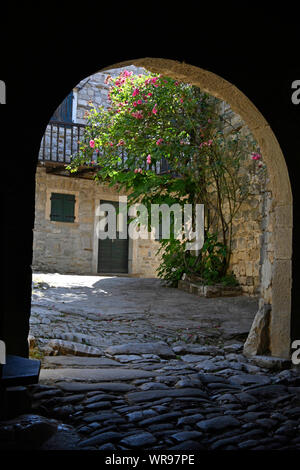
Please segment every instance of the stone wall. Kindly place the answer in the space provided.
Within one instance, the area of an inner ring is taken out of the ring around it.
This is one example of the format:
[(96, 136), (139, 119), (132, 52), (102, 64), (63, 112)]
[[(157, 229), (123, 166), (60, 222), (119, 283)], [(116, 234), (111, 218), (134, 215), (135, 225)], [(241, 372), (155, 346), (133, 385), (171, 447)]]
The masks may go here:
[[(102, 106), (105, 108), (109, 107), (108, 94), (109, 85), (106, 82), (107, 77), (110, 76), (113, 78), (117, 77), (124, 68), (118, 68), (111, 70), (97, 73), (89, 77), (84, 79), (75, 87), (75, 91), (77, 91), (77, 103), (76, 122), (84, 124), (86, 123), (86, 119), (85, 115), (87, 110), (91, 109), (91, 103), (96, 106)], [(145, 70), (141, 67), (129, 66), (125, 70), (131, 71), (135, 74), (144, 74)]]
[(230, 265), (230, 269), (233, 271), (243, 288), (243, 292), (250, 294), (259, 294), (261, 285), (261, 276), (262, 266), (265, 261), (266, 257), (272, 258), (272, 246), (268, 245), (268, 251), (265, 252), (267, 239), (272, 235), (263, 228), (266, 222), (267, 212), (267, 207), (270, 203), (271, 199), (271, 194), (267, 191), (257, 194), (253, 194), (251, 199), (243, 204), (233, 224), (233, 232), (232, 253)]
[[(271, 278), (271, 266), (273, 262), (274, 255), (273, 236), (272, 229), (269, 222), (272, 205), (272, 195), (269, 185), (269, 180), (267, 170), (259, 170), (248, 155), (243, 164), (241, 171), (251, 173), (251, 193), (249, 199), (243, 202), (233, 221), (232, 252), (229, 269), (233, 272), (241, 285), (244, 293), (251, 295), (259, 295), (262, 287), (262, 277), (264, 271), (265, 273), (265, 286), (268, 282), (267, 278)], [(240, 128), (240, 132), (244, 135), (251, 135), (249, 129), (239, 115), (235, 114), (227, 103), (223, 102), (222, 103), (220, 112), (226, 117), (226, 121), (232, 126), (236, 128)], [(270, 271), (269, 276), (266, 270)]]

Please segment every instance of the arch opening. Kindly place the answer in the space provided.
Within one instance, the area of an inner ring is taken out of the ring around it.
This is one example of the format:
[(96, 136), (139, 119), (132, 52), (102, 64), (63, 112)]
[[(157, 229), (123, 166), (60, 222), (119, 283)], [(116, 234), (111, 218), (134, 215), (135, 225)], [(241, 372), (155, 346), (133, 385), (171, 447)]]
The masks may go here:
[(205, 92), (229, 104), (232, 110), (245, 122), (259, 146), (268, 170), (270, 198), (265, 222), (265, 250), (272, 255), (266, 256), (261, 268), (261, 277), (259, 309), (256, 315), (247, 340), (244, 347), (245, 354), (254, 355), (267, 353), (277, 357), (290, 358), (291, 278), (292, 232), (292, 193), (286, 163), (278, 142), (270, 126), (252, 102), (235, 86), (213, 73), (194, 66), (167, 59), (153, 58), (140, 58), (107, 66), (99, 71), (111, 70), (132, 65), (144, 68), (148, 71), (161, 74), (196, 86)]

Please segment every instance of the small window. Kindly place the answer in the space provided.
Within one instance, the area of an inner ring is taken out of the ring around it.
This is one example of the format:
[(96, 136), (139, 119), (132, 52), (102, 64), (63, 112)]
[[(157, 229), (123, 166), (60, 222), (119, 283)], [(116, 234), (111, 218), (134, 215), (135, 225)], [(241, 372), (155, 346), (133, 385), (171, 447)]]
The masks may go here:
[(74, 211), (75, 207), (75, 195), (69, 194), (51, 193), (51, 207), (50, 220), (53, 221), (68, 222), (73, 223), (75, 219)]
[(73, 90), (62, 102), (56, 110), (50, 120), (51, 121), (57, 121), (67, 123), (72, 123), (73, 105)]

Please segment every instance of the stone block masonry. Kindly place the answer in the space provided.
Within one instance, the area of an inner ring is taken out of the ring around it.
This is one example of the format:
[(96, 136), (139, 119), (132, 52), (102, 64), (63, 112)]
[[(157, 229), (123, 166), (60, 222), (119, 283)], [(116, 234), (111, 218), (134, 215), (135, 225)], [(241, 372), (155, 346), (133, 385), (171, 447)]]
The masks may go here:
[[(94, 180), (84, 178), (68, 177), (47, 173), (45, 168), (38, 166), (36, 174), (36, 201), (33, 252), (33, 267), (34, 271), (82, 274), (97, 274), (98, 241), (95, 237), (95, 208), (101, 199), (116, 201), (123, 193), (119, 193), (106, 185), (97, 184)], [(159, 259), (156, 254), (160, 243), (150, 240), (129, 240), (129, 274), (146, 277), (156, 277), (156, 270), (159, 265)], [(51, 208), (50, 199), (52, 193), (75, 194), (75, 218), (74, 223), (50, 221), (50, 212)]]

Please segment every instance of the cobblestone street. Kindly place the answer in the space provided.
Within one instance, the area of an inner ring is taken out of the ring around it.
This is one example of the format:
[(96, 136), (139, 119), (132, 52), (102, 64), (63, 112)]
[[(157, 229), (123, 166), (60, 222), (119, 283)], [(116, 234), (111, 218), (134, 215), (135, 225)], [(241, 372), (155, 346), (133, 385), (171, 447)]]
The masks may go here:
[(163, 287), (159, 280), (118, 277), (74, 276), (35, 273), (33, 281), (32, 308), (30, 339), (32, 357), (41, 357), (42, 365), (39, 384), (30, 387), (33, 397), (33, 413), (0, 424), (1, 448), (60, 450), (97, 450), (120, 452), (127, 450), (154, 450), (158, 452), (169, 450), (241, 450), (300, 449), (300, 370), (292, 366), (290, 361), (256, 356), (250, 359), (242, 354), (243, 344), (257, 309), (257, 299), (244, 297), (205, 299), (174, 289)]
[(97, 349), (93, 355), (100, 356), (108, 346), (134, 342), (166, 341), (169, 345), (179, 340), (204, 344), (211, 342), (221, 344), (237, 339), (245, 340), (257, 310), (257, 299), (248, 297), (216, 298), (200, 298), (177, 289), (163, 287), (162, 281), (155, 279), (143, 279), (124, 277), (110, 277), (43, 274), (34, 274), (31, 317), (31, 335), (35, 337), (38, 345), (46, 354), (53, 354), (53, 349), (60, 351), (68, 346), (67, 341), (73, 342), (73, 346), (86, 354), (84, 344)]

